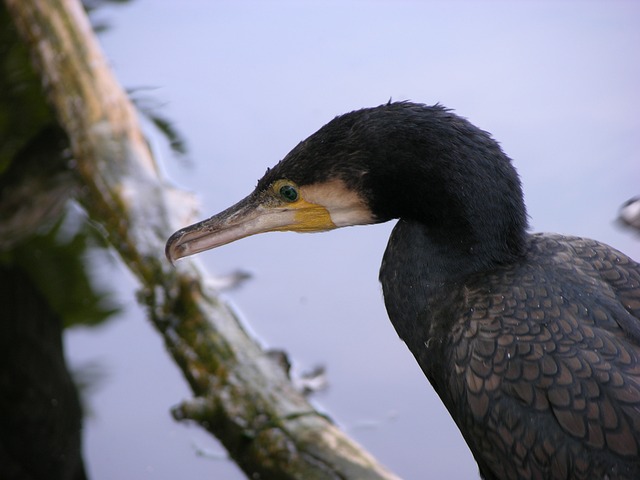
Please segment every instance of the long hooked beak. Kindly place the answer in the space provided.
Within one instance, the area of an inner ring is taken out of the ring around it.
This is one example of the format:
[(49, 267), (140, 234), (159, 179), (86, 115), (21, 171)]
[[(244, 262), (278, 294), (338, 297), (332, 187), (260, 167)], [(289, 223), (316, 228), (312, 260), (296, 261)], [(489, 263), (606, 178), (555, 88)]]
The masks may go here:
[(294, 231), (305, 232), (329, 230), (335, 227), (327, 210), (319, 205), (300, 200), (295, 203), (285, 203), (274, 201), (274, 197), (264, 194), (259, 194), (255, 192), (233, 206), (210, 218), (177, 231), (168, 239), (165, 250), (166, 257), (172, 263), (181, 258), (224, 245), (248, 236), (273, 231)]

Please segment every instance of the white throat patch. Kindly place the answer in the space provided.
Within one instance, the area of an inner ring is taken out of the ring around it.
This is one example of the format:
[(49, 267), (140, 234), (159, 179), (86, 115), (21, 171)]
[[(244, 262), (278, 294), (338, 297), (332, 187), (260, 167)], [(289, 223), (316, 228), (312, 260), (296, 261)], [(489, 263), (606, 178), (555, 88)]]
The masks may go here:
[(359, 194), (347, 188), (343, 181), (335, 179), (324, 183), (309, 185), (300, 188), (302, 196), (308, 202), (320, 205), (326, 208), (330, 215), (332, 221), (337, 227), (341, 227), (355, 225), (361, 225), (375, 223), (375, 218)]

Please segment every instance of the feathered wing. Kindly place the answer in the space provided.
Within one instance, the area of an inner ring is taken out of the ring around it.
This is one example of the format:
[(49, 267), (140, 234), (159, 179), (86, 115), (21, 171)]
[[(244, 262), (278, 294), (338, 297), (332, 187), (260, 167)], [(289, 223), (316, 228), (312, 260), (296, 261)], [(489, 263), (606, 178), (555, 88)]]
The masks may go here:
[(496, 271), (493, 277), (474, 288), (472, 282), (465, 293), (467, 308), (453, 327), (450, 348), (451, 374), (449, 379), (452, 396), (459, 399), (449, 408), (470, 445), (485, 478), (606, 478), (640, 478), (640, 301), (640, 266), (624, 255), (601, 243), (572, 237), (535, 235), (531, 237), (529, 258), (521, 267)]

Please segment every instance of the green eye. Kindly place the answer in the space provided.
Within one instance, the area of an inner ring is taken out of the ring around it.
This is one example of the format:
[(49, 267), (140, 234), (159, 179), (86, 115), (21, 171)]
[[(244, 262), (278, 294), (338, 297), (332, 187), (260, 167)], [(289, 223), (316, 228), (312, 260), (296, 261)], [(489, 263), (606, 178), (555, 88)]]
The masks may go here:
[(295, 202), (298, 198), (298, 191), (294, 186), (290, 185), (284, 185), (279, 188), (279, 193), (284, 200), (288, 202)]

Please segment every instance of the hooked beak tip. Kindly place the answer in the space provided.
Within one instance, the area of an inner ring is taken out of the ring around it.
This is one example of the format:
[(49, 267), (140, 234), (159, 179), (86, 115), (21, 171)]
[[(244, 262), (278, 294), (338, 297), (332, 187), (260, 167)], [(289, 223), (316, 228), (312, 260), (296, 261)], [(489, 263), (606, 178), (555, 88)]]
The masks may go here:
[(182, 236), (182, 232), (181, 230), (174, 233), (167, 241), (165, 248), (165, 256), (172, 266), (175, 266), (175, 262), (184, 256), (180, 254), (181, 247), (180, 240)]

